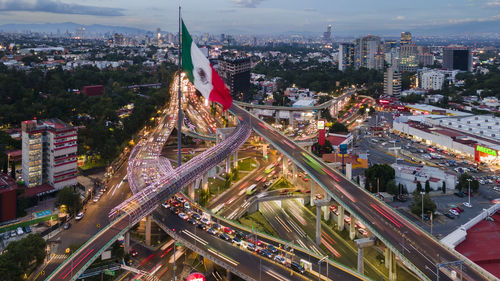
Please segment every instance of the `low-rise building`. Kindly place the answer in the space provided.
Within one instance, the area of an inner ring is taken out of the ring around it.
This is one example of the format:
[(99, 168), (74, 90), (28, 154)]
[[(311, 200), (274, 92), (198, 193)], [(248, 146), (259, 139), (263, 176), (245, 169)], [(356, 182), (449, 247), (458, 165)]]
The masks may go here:
[(391, 164), (395, 171), (395, 178), (396, 184), (402, 184), (406, 188), (409, 193), (412, 193), (416, 188), (418, 182), (420, 182), (423, 189), (426, 181), (429, 181), (430, 188), (434, 190), (441, 190), (444, 181), (447, 189), (454, 189), (457, 183), (457, 179), (456, 174), (448, 173), (440, 169), (435, 167), (425, 166), (412, 166), (400, 164)]

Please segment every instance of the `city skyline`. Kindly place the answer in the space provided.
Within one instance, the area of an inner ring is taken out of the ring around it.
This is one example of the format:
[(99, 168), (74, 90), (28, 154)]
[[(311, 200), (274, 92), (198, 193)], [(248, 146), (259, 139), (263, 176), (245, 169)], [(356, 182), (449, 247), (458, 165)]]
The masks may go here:
[[(355, 36), (365, 34), (396, 35), (402, 31), (411, 31), (416, 35), (426, 35), (467, 34), (495, 32), (500, 24), (500, 0), (465, 0), (432, 2), (427, 0), (416, 3), (412, 6), (392, 0), (380, 2), (363, 0), (352, 2), (342, 0), (334, 3), (323, 1), (308, 3), (296, 1), (268, 0), (216, 0), (209, 2), (182, 1), (183, 18), (193, 32), (255, 34), (300, 33), (320, 33), (326, 30), (327, 25), (332, 24), (332, 36)], [(119, 6), (116, 2), (89, 0), (82, 3), (72, 0), (59, 1), (55, 0), (0, 0), (0, 24), (27, 24), (73, 22), (80, 24), (97, 24), (127, 26), (153, 31), (159, 26), (162, 30), (173, 32), (177, 31), (177, 16), (179, 2), (162, 2), (155, 0), (146, 2), (121, 1)]]

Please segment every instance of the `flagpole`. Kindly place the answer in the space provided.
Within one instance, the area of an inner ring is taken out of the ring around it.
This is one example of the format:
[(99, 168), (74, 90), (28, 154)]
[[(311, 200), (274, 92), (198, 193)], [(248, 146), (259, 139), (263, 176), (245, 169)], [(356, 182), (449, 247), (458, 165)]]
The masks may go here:
[(179, 4), (179, 34), (178, 32), (179, 37), (178, 44), (179, 42), (178, 57), (178, 111), (178, 122), (177, 126), (178, 130), (177, 139), (178, 137), (178, 143), (177, 147), (178, 151), (177, 155), (178, 157), (178, 163), (177, 167), (180, 167), (182, 163), (181, 162), (181, 140), (182, 134), (181, 136), (182, 122), (182, 113), (181, 100), (182, 96), (181, 89), (181, 51), (182, 47), (181, 38), (181, 7)]

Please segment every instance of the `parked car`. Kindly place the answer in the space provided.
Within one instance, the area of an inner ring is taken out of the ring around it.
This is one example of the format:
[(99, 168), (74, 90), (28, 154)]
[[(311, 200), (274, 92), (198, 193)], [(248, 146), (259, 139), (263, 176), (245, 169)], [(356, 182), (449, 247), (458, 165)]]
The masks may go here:
[(68, 222), (63, 225), (63, 229), (66, 230), (70, 228), (71, 227), (71, 223)]
[(10, 238), (10, 234), (7, 230), (7, 232), (4, 232), (3, 235), (3, 239), (6, 240)]
[(21, 227), (18, 227), (16, 230), (18, 236), (25, 234), (24, 233), (24, 232)]
[(267, 250), (265, 249), (261, 249), (260, 253), (259, 254), (263, 256), (268, 258), (272, 258), (272, 254)]
[(224, 227), (224, 232), (228, 234), (233, 235), (235, 231), (228, 227)]
[(10, 233), (10, 237), (14, 237), (18, 235), (17, 234), (16, 230), (12, 230)]
[(247, 243), (246, 246), (247, 250), (251, 251), (255, 251), (256, 247), (255, 245), (251, 243)]
[(31, 226), (27, 226), (23, 227), (24, 232), (27, 233), (31, 233), (32, 231), (30, 227)]
[(208, 228), (207, 225), (201, 222), (199, 223), (198, 223), (197, 227), (202, 230), (206, 230)]
[(459, 216), (459, 214), (456, 210), (452, 209), (450, 209), (449, 212), (454, 215), (457, 216)]
[(75, 216), (75, 220), (79, 221), (80, 220), (83, 218), (84, 214), (85, 213), (81, 212), (79, 213)]
[(279, 251), (273, 246), (274, 245), (268, 244), (266, 248), (267, 250), (274, 254), (275, 254)]
[(456, 192), (453, 194), (461, 198), (465, 197), (465, 194), (461, 192)]
[(200, 220), (201, 218), (201, 216), (197, 213), (193, 213), (192, 215), (192, 219), (193, 218), (196, 220)]
[(472, 208), (472, 205), (468, 202), (464, 202), (463, 205), (469, 208)]
[(449, 218), (452, 219), (456, 218), (455, 217), (455, 216), (449, 213), (445, 213), (444, 215)]
[(232, 240), (232, 242), (239, 246), (241, 245), (242, 241), (242, 240), (237, 237), (234, 237)]
[(196, 224), (196, 220), (195, 220), (192, 218), (191, 218), (186, 221), (189, 223), (195, 225)]

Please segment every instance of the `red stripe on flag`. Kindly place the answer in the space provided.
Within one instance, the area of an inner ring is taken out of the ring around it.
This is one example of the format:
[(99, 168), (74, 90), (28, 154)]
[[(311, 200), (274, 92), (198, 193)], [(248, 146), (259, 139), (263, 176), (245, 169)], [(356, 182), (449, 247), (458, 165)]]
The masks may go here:
[(231, 107), (233, 101), (229, 90), (224, 83), (224, 82), (212, 66), (211, 65), (212, 73), (212, 80), (213, 88), (209, 96), (209, 101), (217, 102), (218, 103), (222, 105), (225, 111)]

